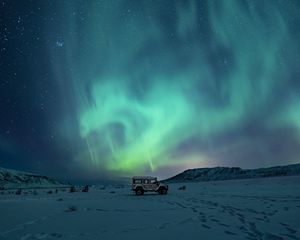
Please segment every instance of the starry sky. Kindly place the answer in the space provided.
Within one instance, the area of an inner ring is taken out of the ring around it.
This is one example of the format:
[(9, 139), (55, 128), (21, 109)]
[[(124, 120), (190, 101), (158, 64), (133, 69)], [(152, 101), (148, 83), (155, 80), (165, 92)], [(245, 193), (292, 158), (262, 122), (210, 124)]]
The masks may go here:
[(41, 0), (0, 1), (0, 20), (1, 42), (0, 57), (0, 166), (46, 174), (52, 176), (79, 179), (100, 179), (144, 174), (167, 177), (186, 169), (198, 167), (231, 166), (250, 168), (289, 164), (300, 162), (300, 2), (296, 0), (229, 0), (161, 1), (115, 0), (93, 1)]

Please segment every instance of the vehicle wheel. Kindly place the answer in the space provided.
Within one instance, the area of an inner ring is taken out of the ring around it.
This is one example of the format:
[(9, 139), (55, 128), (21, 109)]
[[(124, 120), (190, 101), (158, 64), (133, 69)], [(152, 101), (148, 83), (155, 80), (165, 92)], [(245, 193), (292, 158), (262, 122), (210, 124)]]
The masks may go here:
[(167, 189), (166, 188), (162, 188), (159, 190), (159, 194), (163, 195), (167, 194)]
[(143, 195), (144, 193), (143, 189), (139, 188), (135, 190), (136, 195)]

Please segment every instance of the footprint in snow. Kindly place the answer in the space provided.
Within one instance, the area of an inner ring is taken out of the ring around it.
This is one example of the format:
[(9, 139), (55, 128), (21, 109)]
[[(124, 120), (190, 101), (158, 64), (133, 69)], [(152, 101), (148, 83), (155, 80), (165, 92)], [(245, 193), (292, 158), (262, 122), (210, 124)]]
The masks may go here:
[(198, 217), (200, 223), (201, 222), (207, 222), (206, 218), (204, 217)]
[(215, 222), (219, 222), (219, 220), (213, 218), (209, 220), (211, 220), (211, 221)]
[(200, 225), (203, 227), (208, 229), (212, 228), (210, 226), (203, 224)]
[(265, 222), (265, 219), (257, 217), (254, 217), (254, 219)]
[(237, 226), (238, 229), (242, 231), (247, 231), (247, 230), (244, 226), (240, 225), (241, 226)]
[(165, 229), (169, 224), (170, 226), (170, 223), (164, 223), (160, 225), (157, 227), (157, 228), (161, 230), (161, 229)]
[(52, 233), (51, 236), (54, 237), (59, 238), (63, 237), (63, 235), (59, 233)]
[(285, 239), (280, 236), (270, 233), (265, 233), (264, 235), (264, 239), (267, 240), (283, 240)]
[(194, 213), (199, 212), (195, 209), (197, 208), (192, 207), (191, 209)]
[(285, 223), (280, 222), (279, 224), (286, 227), (290, 227), (291, 226)]
[(289, 227), (286, 227), (287, 230), (292, 234), (298, 233), (296, 232), (298, 231)]
[(226, 230), (226, 231), (223, 232), (227, 234), (230, 235), (236, 235), (236, 233), (232, 232)]
[(229, 225), (222, 223), (218, 223), (220, 226), (229, 227)]
[[(289, 234), (280, 234), (283, 236), (289, 237), (287, 238), (290, 239), (299, 240), (299, 238), (293, 235)], [(284, 239), (286, 239), (285, 237)]]
[(32, 235), (34, 234), (27, 234), (21, 237), (21, 240), (38, 240), (47, 239), (45, 238), (49, 237), (49, 235), (45, 233), (40, 233), (36, 234)]
[(245, 233), (249, 236), (245, 237), (248, 239), (252, 239), (257, 240), (257, 238), (256, 234), (253, 233), (248, 231), (245, 231)]
[(189, 218), (185, 219), (179, 222), (179, 224), (184, 224), (194, 222), (194, 219), (192, 218)]

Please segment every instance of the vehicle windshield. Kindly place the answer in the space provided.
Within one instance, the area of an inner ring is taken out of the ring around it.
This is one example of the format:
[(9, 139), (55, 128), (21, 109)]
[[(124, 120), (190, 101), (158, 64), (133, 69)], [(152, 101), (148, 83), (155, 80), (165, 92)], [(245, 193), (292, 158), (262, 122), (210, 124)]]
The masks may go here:
[(142, 183), (142, 180), (140, 179), (132, 179), (133, 181), (132, 180), (133, 184), (137, 184)]
[(139, 184), (143, 183), (150, 184), (159, 184), (159, 180), (158, 182), (157, 179), (132, 179), (132, 183), (135, 184)]

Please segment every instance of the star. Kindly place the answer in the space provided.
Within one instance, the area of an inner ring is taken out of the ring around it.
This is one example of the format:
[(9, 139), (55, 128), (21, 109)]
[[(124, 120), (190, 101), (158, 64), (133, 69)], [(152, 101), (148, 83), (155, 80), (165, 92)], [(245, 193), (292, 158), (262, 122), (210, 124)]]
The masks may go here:
[(59, 40), (57, 41), (56, 42), (56, 47), (60, 48), (64, 46), (64, 42), (60, 40)]

